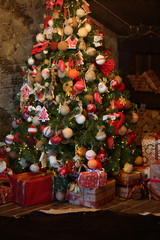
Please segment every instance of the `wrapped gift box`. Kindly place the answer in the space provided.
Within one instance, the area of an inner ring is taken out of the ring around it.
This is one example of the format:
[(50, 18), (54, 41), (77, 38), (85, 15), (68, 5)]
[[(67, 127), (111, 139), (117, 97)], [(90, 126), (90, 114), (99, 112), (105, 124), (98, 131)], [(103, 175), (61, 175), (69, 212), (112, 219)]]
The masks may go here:
[(4, 184), (0, 184), (0, 204), (4, 204), (10, 202), (14, 201), (13, 200), (13, 193), (12, 189), (9, 184), (10, 183), (6, 184), (8, 183), (2, 183)]
[(39, 173), (27, 172), (29, 173), (15, 174), (11, 175), (10, 178), (10, 183), (13, 190), (13, 201), (23, 206), (29, 206), (37, 204), (49, 202), (53, 200), (53, 195), (54, 177), (51, 175), (46, 175), (46, 173)]
[(77, 193), (73, 191), (67, 191), (66, 198), (69, 202), (71, 204), (93, 208), (97, 208), (101, 206), (114, 199), (115, 195), (115, 180), (109, 180), (108, 179), (107, 184), (105, 187), (93, 188), (80, 188), (80, 192), (78, 193)]
[(132, 186), (137, 184), (141, 181), (142, 177), (140, 172), (138, 171), (133, 171), (133, 172), (129, 174), (125, 173), (122, 169), (118, 174), (116, 178), (116, 183), (119, 184), (126, 186)]
[(156, 161), (150, 165), (150, 176), (149, 185), (150, 193), (151, 197), (157, 200), (160, 200), (160, 161)]
[(143, 189), (141, 189), (141, 187), (137, 185), (133, 186), (124, 186), (118, 185), (120, 186), (116, 186), (116, 195), (122, 198), (128, 199), (132, 198), (133, 199), (142, 199)]
[(149, 164), (153, 163), (155, 160), (159, 160), (160, 158), (160, 136), (159, 136), (154, 133), (149, 133), (143, 136), (145, 137), (142, 140), (142, 148), (143, 162)]
[(106, 186), (107, 180), (107, 173), (102, 171), (99, 171), (95, 172), (80, 172), (78, 179), (78, 184), (80, 188), (94, 188)]

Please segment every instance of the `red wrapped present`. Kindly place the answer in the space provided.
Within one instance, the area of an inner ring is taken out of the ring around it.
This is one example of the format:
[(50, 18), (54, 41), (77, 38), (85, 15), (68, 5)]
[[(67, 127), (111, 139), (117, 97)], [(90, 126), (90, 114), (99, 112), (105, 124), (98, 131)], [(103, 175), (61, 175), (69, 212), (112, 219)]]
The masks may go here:
[(149, 188), (151, 197), (157, 200), (160, 200), (160, 161), (156, 161), (150, 165), (150, 173)]
[(101, 171), (97, 170), (99, 171), (94, 171), (80, 172), (78, 179), (78, 184), (80, 188), (94, 188), (106, 186), (107, 182), (107, 173), (102, 171)]
[(13, 193), (12, 188), (8, 185), (10, 184), (4, 183), (2, 184), (0, 184), (0, 204), (4, 204), (10, 202), (14, 201), (13, 200)]
[(133, 171), (133, 172), (129, 174), (125, 173), (122, 169), (118, 174), (116, 178), (117, 185), (118, 184), (120, 184), (126, 186), (132, 186), (138, 184), (142, 178), (142, 176), (140, 172), (138, 171)]
[(29, 173), (15, 174), (11, 175), (10, 178), (10, 183), (13, 190), (13, 201), (23, 206), (29, 206), (37, 204), (49, 202), (53, 200), (53, 189), (54, 179), (53, 175), (50, 175), (42, 172), (38, 173), (28, 172)]
[(93, 208), (97, 208), (101, 206), (114, 199), (115, 195), (115, 180), (108, 180), (107, 185), (103, 187), (95, 188), (81, 188), (77, 189), (77, 187), (73, 187), (73, 185), (70, 185), (66, 195), (66, 198), (69, 202), (71, 204)]

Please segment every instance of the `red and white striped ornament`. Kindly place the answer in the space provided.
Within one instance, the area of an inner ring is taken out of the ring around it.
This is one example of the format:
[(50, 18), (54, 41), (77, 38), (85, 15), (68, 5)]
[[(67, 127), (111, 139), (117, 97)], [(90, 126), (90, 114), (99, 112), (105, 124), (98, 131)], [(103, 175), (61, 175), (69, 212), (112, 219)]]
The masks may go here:
[(52, 135), (52, 131), (51, 126), (48, 126), (44, 128), (43, 131), (43, 135), (46, 137), (50, 137)]
[(96, 153), (92, 150), (88, 150), (85, 155), (85, 156), (87, 160), (94, 159), (95, 159), (96, 155)]
[(76, 82), (74, 86), (76, 90), (81, 91), (85, 89), (85, 82), (81, 80), (80, 80)]
[(12, 144), (14, 140), (14, 135), (10, 134), (5, 137), (5, 142), (8, 144)]
[(95, 60), (97, 61), (95, 62), (99, 65), (103, 65), (105, 62), (105, 57), (102, 55), (98, 55)]
[(32, 125), (28, 127), (28, 133), (32, 134), (36, 134), (37, 133), (37, 129), (36, 126)]

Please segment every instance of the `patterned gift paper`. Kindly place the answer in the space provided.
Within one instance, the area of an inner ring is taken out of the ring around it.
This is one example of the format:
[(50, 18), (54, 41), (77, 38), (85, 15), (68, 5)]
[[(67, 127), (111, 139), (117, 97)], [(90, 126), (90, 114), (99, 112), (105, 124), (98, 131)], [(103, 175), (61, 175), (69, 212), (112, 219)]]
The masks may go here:
[(100, 171), (96, 172), (80, 172), (78, 179), (78, 181), (79, 187), (84, 188), (82, 187), (89, 188), (94, 188), (106, 186), (107, 180), (107, 173)]
[[(142, 148), (143, 162), (149, 164), (153, 163), (156, 160), (160, 159), (160, 139), (156, 138), (158, 139), (154, 138), (156, 137), (156, 134), (154, 133), (149, 133), (151, 134), (146, 134), (142, 140)], [(156, 159), (157, 158), (159, 159)]]
[(140, 181), (142, 177), (141, 178), (141, 173), (138, 171), (133, 171), (133, 172), (129, 174), (125, 173), (122, 169), (117, 176), (116, 181), (118, 184), (127, 185), (134, 185), (138, 183), (140, 182), (138, 181)]
[(149, 184), (151, 192), (151, 197), (155, 198), (156, 200), (160, 200), (160, 161), (156, 161), (150, 165), (150, 182)]

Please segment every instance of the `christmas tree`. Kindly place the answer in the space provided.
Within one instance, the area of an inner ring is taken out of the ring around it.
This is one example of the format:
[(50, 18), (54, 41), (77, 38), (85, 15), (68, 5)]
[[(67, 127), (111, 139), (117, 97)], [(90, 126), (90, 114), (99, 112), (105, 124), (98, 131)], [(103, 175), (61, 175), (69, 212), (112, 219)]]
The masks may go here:
[(12, 128), (10, 133), (5, 138), (11, 166), (16, 173), (27, 171), (39, 171), (42, 169), (47, 169), (54, 170), (57, 174), (57, 184), (59, 189), (65, 189), (69, 181), (69, 176), (79, 172), (87, 167), (91, 169), (102, 169), (108, 173), (114, 173), (122, 169), (126, 162), (134, 163), (137, 152), (134, 143), (136, 135), (135, 128), (138, 117), (133, 104), (129, 99), (129, 92), (125, 89), (125, 85), (116, 68), (114, 59), (112, 57), (111, 49), (106, 45), (102, 28), (93, 19), (89, 17), (90, 12), (89, 5), (85, 0), (48, 0), (46, 3), (46, 13), (44, 22), (41, 26), (40, 32), (36, 36), (36, 43), (33, 47), (30, 55), (22, 68), (23, 79), (23, 83), (17, 95), (18, 103), (13, 114)]

